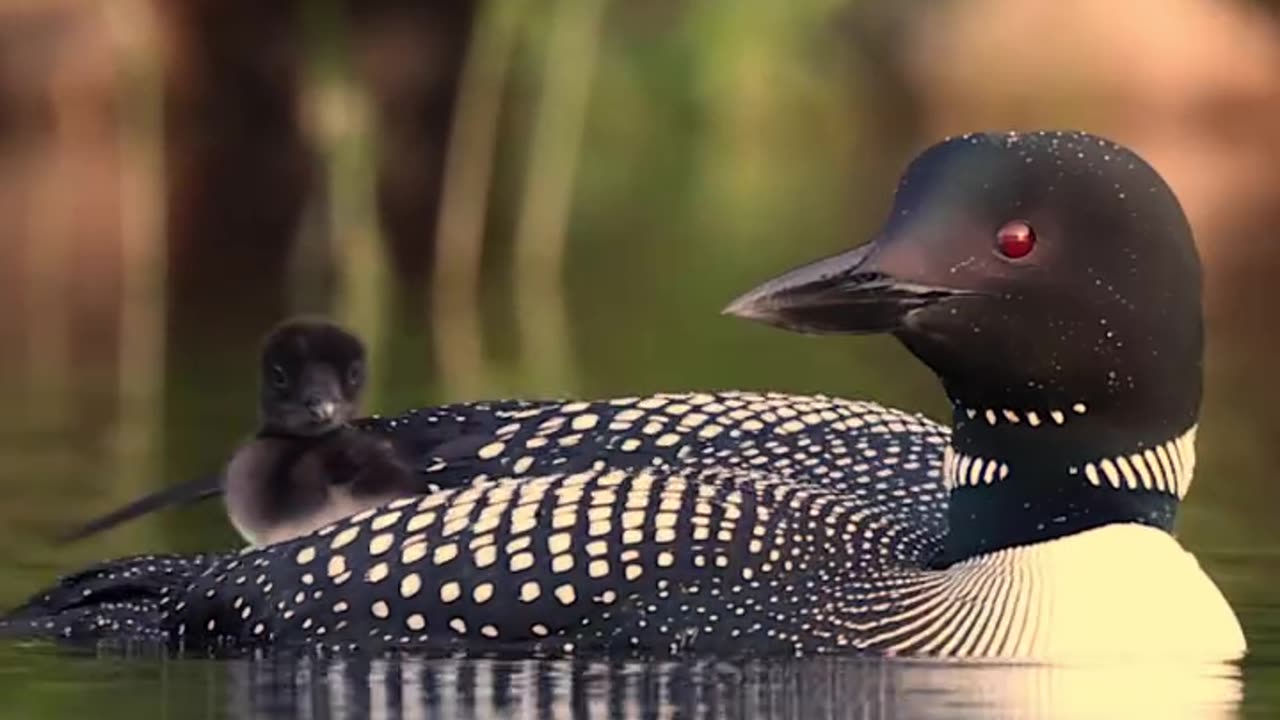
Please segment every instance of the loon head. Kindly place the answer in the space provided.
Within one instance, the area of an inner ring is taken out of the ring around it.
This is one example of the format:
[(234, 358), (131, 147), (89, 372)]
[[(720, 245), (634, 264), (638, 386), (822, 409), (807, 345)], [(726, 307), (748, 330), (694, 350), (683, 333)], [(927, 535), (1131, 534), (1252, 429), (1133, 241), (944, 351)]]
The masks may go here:
[(365, 351), (359, 339), (336, 325), (321, 320), (293, 319), (280, 324), (267, 336), (262, 349), (259, 406), (262, 432), (294, 437), (308, 437), (326, 434), (348, 423), (358, 412), (364, 384)]
[(890, 217), (872, 241), (854, 250), (795, 269), (746, 293), (724, 312), (807, 333), (892, 333), (939, 377), (954, 407), (953, 442), (943, 471), (952, 493), (951, 526), (966, 554), (1122, 519), (1169, 528), (1195, 457), (1189, 446), (1201, 403), (1203, 341), (1200, 264), (1187, 220), (1171, 189), (1140, 156), (1113, 142), (1080, 131), (965, 135), (929, 147), (910, 164), (898, 187)]

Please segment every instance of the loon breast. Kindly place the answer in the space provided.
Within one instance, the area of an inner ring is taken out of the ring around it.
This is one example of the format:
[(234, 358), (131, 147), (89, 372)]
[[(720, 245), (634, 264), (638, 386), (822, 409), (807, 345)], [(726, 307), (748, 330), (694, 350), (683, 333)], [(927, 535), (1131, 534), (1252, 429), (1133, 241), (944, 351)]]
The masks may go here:
[(984, 576), (983, 565), (1028, 575), (1029, 593), (1036, 598), (1027, 605), (1029, 657), (1065, 661), (1132, 656), (1138, 647), (1143, 654), (1171, 659), (1210, 660), (1241, 657), (1247, 648), (1240, 624), (1223, 595), (1197, 562), (1169, 533), (1140, 524), (1113, 524), (1025, 547), (1009, 549), (961, 565), (955, 570), (977, 578)]
[(1037, 544), (1006, 549), (973, 558), (946, 569), (921, 573), (921, 591), (908, 593), (892, 609), (863, 625), (868, 634), (859, 642), (884, 654), (979, 658), (1026, 659), (1058, 663), (1148, 656), (1172, 660), (1218, 661), (1242, 656), (1247, 646), (1240, 626), (1226, 599), (1193, 557), (1169, 533), (1137, 524), (1113, 524)]

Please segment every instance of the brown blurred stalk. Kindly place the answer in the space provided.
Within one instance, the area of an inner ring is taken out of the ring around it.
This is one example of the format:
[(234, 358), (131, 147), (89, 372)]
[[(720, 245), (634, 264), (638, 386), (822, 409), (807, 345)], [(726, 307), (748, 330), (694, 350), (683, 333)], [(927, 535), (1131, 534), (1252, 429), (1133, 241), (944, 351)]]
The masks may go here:
[(470, 397), (488, 386), (483, 348), (480, 283), (486, 221), (503, 96), (525, 3), (515, 0), (492, 0), (484, 3), (474, 28), (464, 67), (446, 158), (441, 209), (437, 225), (435, 275), (431, 284), (432, 323), (440, 369), (441, 384), (452, 398)]
[(385, 383), (385, 347), (390, 308), (391, 269), (376, 209), (374, 159), (376, 155), (367, 91), (352, 75), (349, 28), (344, 22), (344, 4), (330, 0), (312, 7), (303, 104), (311, 139), (318, 153), (324, 185), (314, 191), (321, 200), (320, 211), (328, 213), (319, 224), (326, 241), (309, 245), (300, 243), (296, 251), (321, 253), (325, 256), (313, 265), (322, 264), (334, 268), (335, 287), (330, 312), (337, 321), (358, 331), (368, 349), (368, 399), (372, 407), (380, 407)]
[(575, 375), (562, 278), (572, 200), (592, 81), (595, 73), (605, 0), (559, 0), (552, 11), (543, 74), (543, 84), (534, 121), (522, 201), (517, 222), (515, 244), (516, 314), (526, 373), (535, 387), (568, 391)]
[(163, 227), (164, 167), (163, 152), (161, 74), (154, 18), (146, 0), (122, 0), (103, 7), (117, 52), (121, 55), (121, 76), (118, 82), (120, 117), (117, 129), (120, 152), (120, 189), (121, 287), (118, 320), (118, 413), (115, 427), (116, 475), (115, 491), (131, 497), (157, 482), (159, 438), (162, 434), (165, 350), (164, 338), (166, 266)]

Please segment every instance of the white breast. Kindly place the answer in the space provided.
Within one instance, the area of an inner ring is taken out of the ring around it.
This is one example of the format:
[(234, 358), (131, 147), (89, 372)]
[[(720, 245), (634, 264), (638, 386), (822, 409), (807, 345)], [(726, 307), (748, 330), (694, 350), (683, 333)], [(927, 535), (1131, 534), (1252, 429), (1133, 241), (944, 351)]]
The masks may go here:
[(953, 582), (947, 583), (968, 601), (1009, 608), (989, 619), (991, 633), (1007, 640), (989, 647), (989, 655), (1055, 662), (1143, 657), (1205, 661), (1228, 661), (1243, 657), (1247, 646), (1238, 619), (1217, 587), (1192, 556), (1169, 533), (1136, 524), (1116, 524), (1029, 546), (1009, 549), (968, 560), (945, 571)]

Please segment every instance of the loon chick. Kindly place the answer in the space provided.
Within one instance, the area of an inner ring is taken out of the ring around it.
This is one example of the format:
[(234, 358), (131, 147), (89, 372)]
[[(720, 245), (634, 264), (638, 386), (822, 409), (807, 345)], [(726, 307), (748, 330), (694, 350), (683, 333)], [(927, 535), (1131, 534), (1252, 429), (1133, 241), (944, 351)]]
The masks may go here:
[(358, 412), (365, 381), (365, 353), (362, 343), (350, 333), (328, 322), (296, 319), (277, 327), (263, 343), (259, 405), (261, 425), (255, 437), (235, 452), (223, 476), (223, 491), (230, 521), (245, 539), (255, 545), (273, 544), (314, 531), (340, 519), (416, 491), (413, 477), (386, 439), (349, 426)]
[[(890, 219), (871, 244), (772, 280), (734, 302), (726, 312), (809, 333), (891, 332), (938, 375), (954, 407), (951, 428), (871, 403), (826, 398), (735, 393), (643, 398), (498, 410), (509, 422), (454, 463), (473, 472), (472, 481), (421, 497), (404, 497), (294, 540), (215, 561), (168, 606), (162, 634), (186, 648), (264, 647), (306, 643), (353, 649), (379, 645), (576, 650), (823, 652), (1057, 660), (1135, 655), (1229, 661), (1246, 651), (1238, 622), (1219, 590), (1170, 534), (1177, 508), (1192, 479), (1203, 353), (1199, 263), (1184, 215), (1171, 191), (1145, 161), (1118, 145), (1085, 133), (972, 134), (932, 146), (911, 163), (898, 189)], [(65, 627), (56, 606), (50, 612), (10, 628)], [(572, 462), (583, 445), (598, 459), (582, 468)]]
[(266, 336), (260, 355), (259, 430), (236, 451), (222, 474), (154, 493), (92, 522), (67, 537), (78, 539), (168, 505), (190, 502), (223, 494), (230, 521), (245, 540), (260, 547), (310, 533), (334, 521), (419, 490), (412, 475), (385, 437), (352, 427), (350, 423), (358, 413), (364, 384), (365, 351), (360, 340), (338, 326), (322, 320), (299, 318), (282, 323)]

